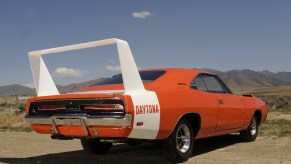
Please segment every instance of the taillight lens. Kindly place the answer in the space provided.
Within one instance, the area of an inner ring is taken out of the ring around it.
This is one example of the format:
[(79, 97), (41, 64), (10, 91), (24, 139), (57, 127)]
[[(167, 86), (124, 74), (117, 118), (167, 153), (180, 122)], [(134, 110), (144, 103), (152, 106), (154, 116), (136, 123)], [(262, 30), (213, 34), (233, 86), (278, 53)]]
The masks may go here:
[(38, 107), (38, 110), (64, 110), (67, 108), (63, 105), (42, 105)]
[(117, 113), (123, 113), (124, 111), (124, 107), (120, 104), (91, 104), (89, 105), (82, 105), (82, 109), (85, 111), (93, 111), (100, 112)]

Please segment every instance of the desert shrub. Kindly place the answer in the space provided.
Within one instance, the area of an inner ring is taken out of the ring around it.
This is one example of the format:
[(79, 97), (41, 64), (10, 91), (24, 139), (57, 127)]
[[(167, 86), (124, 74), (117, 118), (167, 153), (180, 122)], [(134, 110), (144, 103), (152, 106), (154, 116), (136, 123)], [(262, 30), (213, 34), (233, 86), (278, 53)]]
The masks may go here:
[(15, 113), (14, 111), (15, 115), (19, 115), (23, 113), (24, 113), (24, 111), (19, 109), (17, 109), (16, 111), (15, 109)]
[(258, 98), (259, 98), (266, 102), (269, 111), (278, 111), (287, 112), (291, 112), (291, 96), (285, 96), (281, 95), (283, 96), (258, 96)]
[(16, 106), (17, 106), (17, 107), (20, 111), (24, 111), (26, 106), (26, 102), (24, 101), (19, 101)]

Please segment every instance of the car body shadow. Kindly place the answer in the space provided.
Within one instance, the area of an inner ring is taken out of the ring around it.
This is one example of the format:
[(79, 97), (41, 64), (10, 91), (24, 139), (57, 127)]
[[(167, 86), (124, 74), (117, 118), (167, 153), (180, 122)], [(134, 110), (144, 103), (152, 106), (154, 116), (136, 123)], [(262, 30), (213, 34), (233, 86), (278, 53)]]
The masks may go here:
[[(23, 164), (30, 163), (92, 163), (98, 163), (102, 164), (111, 163), (109, 164), (116, 163), (122, 164), (125, 163), (141, 163), (139, 164), (148, 163), (155, 163), (164, 164), (169, 163), (164, 157), (160, 147), (154, 144), (150, 143), (145, 143), (135, 147), (131, 147), (126, 144), (116, 144), (108, 154), (100, 155), (95, 155), (87, 154), (82, 150), (67, 152), (43, 155), (25, 158), (0, 158), (0, 162), (12, 164), (17, 163)], [(225, 135), (227, 136), (222, 136), (196, 140), (194, 144), (194, 149), (192, 158), (209, 152), (235, 144), (240, 142), (238, 135)]]
[(228, 134), (230, 135), (226, 135), (215, 137), (200, 139), (195, 141), (194, 144), (193, 156), (198, 156), (209, 152), (214, 151), (218, 149), (227, 147), (238, 143), (242, 142), (242, 141), (239, 135), (235, 134)]

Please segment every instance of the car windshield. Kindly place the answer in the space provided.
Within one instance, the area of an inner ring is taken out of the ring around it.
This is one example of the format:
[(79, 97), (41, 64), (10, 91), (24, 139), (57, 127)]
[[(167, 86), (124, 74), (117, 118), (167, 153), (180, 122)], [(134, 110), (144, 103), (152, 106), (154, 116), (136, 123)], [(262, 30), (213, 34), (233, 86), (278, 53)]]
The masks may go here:
[[(144, 83), (151, 82), (155, 80), (161, 76), (166, 72), (164, 71), (142, 71), (138, 73), (140, 74), (143, 84)], [(102, 81), (98, 82), (97, 83), (92, 85), (93, 86), (105, 85), (110, 84), (121, 84), (123, 83), (122, 74), (119, 74), (115, 75), (110, 78), (108, 78)]]

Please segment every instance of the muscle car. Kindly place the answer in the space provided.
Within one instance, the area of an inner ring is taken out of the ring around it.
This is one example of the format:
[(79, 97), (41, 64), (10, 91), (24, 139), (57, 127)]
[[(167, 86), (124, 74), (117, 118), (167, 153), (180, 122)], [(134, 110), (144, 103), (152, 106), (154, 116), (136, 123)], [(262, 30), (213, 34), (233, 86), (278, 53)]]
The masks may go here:
[[(192, 155), (194, 140), (209, 137), (239, 132), (242, 139), (246, 141), (254, 141), (258, 134), (258, 126), (265, 121), (267, 114), (266, 104), (254, 96), (248, 95), (235, 95), (217, 75), (196, 69), (165, 68), (146, 70), (138, 70), (127, 42), (115, 38), (73, 45), (30, 52), (29, 56), (37, 92), (37, 96), (29, 99), (26, 104), (26, 113), (25, 117), (35, 131), (44, 134), (51, 134), (52, 139), (80, 139), (82, 146), (86, 152), (99, 154), (108, 152), (112, 146), (112, 141), (119, 142), (125, 142), (132, 146), (141, 141), (160, 141), (165, 155), (172, 162), (185, 162)], [(75, 92), (66, 94), (59, 94), (55, 84), (42, 58), (43, 55), (107, 45), (116, 43), (121, 67), (121, 73)]]

